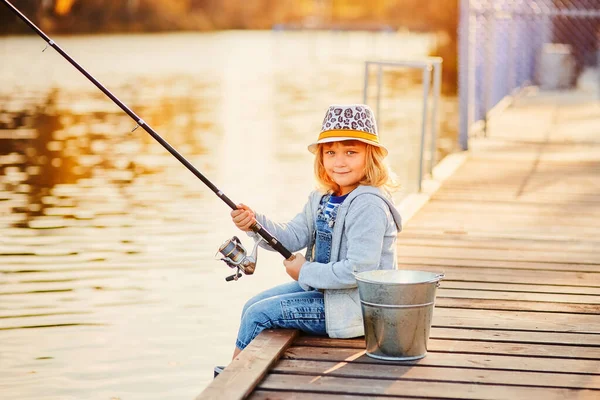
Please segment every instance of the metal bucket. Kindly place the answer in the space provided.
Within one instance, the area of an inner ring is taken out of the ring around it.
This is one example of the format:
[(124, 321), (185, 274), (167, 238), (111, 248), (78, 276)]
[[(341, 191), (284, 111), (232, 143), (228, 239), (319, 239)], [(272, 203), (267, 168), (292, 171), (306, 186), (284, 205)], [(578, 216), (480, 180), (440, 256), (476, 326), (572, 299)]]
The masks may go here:
[(436, 291), (443, 274), (422, 271), (400, 270), (376, 270), (359, 273), (355, 275), (358, 286), (364, 323), (366, 346), (366, 354), (371, 357), (386, 360), (415, 360), (425, 357), (427, 350), (427, 342), (429, 335)]

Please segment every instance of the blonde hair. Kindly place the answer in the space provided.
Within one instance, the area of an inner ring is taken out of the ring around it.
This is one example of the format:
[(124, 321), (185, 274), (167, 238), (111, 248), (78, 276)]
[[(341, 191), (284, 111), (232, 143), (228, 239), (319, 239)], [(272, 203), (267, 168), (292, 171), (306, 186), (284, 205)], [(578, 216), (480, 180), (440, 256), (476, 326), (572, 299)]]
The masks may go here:
[[(366, 149), (364, 177), (359, 182), (360, 185), (367, 185), (382, 188), (389, 193), (399, 188), (400, 185), (397, 183), (395, 174), (390, 169), (385, 159), (385, 152), (379, 147), (365, 143)], [(319, 143), (315, 152), (314, 171), (318, 186), (326, 192), (339, 193), (341, 188), (330, 178), (325, 169), (323, 161), (323, 151), (324, 143)]]

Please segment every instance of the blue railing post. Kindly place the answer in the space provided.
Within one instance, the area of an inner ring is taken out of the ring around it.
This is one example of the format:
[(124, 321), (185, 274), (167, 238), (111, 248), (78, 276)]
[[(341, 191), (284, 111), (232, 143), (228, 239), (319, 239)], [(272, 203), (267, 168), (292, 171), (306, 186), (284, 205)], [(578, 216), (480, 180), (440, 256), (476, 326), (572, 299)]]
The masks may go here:
[(470, 42), (470, 0), (460, 0), (459, 44), (459, 58), (458, 62), (459, 76), (459, 143), (461, 150), (468, 150), (469, 129), (471, 121), (471, 117), (470, 113), (471, 107), (471, 102), (475, 100), (471, 96), (472, 83), (470, 78), (471, 74), (471, 64), (470, 60), (472, 56)]

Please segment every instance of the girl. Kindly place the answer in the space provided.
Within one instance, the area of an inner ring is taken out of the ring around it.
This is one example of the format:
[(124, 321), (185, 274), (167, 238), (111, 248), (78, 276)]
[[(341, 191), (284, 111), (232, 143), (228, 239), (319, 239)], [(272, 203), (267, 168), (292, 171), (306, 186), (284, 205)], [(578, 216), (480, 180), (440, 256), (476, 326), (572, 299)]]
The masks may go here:
[(388, 189), (392, 184), (390, 173), (383, 161), (388, 151), (379, 141), (376, 124), (371, 109), (365, 105), (331, 105), (327, 112), (317, 141), (307, 147), (315, 156), (315, 176), (322, 190), (311, 193), (303, 211), (286, 224), (274, 223), (241, 203), (231, 214), (232, 220), (239, 229), (259, 239), (249, 228), (257, 221), (292, 252), (307, 248), (306, 257), (298, 253), (292, 261), (283, 261), (287, 272), (294, 281), (268, 290), (250, 299), (243, 308), (234, 358), (265, 328), (293, 328), (315, 335), (328, 335), (333, 338), (350, 338), (364, 335), (361, 307), (354, 274), (375, 269), (393, 269), (397, 268), (396, 253), (396, 237), (401, 228), (401, 217), (391, 201)]

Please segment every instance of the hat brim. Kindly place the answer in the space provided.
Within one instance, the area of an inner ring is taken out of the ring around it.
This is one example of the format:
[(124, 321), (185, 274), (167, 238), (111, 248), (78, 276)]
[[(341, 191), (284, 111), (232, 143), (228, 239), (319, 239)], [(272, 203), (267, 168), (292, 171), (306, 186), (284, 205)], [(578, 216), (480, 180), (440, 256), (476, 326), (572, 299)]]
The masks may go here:
[(309, 145), (308, 149), (311, 153), (316, 154), (318, 144), (329, 143), (333, 142), (342, 141), (353, 140), (358, 141), (375, 146), (381, 148), (384, 152), (385, 157), (388, 155), (388, 151), (386, 147), (380, 144), (367, 139), (358, 138), (354, 137), (330, 137), (328, 138), (324, 138), (317, 141)]

